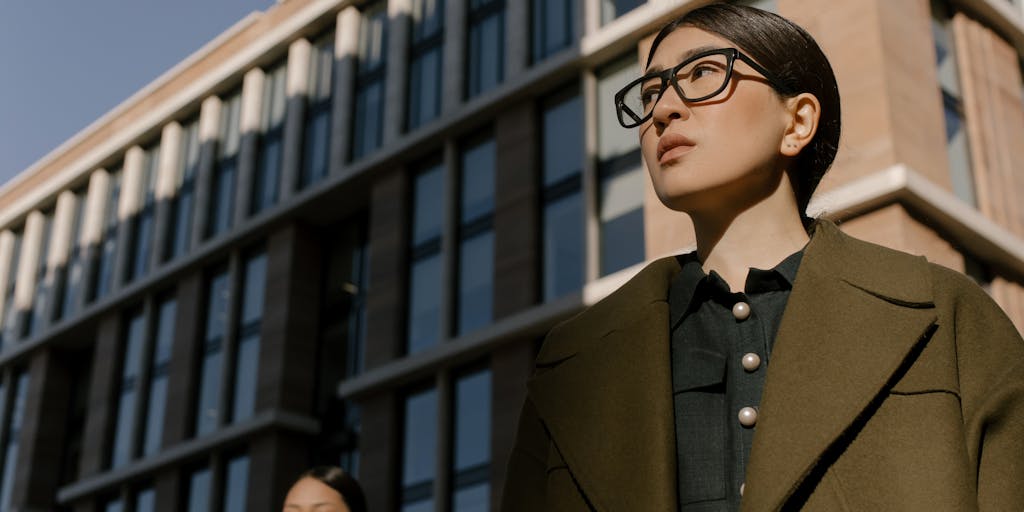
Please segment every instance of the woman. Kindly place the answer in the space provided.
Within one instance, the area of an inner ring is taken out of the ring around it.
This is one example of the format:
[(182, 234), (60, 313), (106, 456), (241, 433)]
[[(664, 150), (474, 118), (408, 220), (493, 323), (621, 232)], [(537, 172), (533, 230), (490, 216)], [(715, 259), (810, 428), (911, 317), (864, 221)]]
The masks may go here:
[(645, 74), (615, 96), (620, 123), (638, 129), (642, 152), (659, 198), (666, 206), (691, 216), (698, 246), (694, 253), (655, 261), (612, 295), (551, 330), (536, 360), (503, 495), (504, 511), (906, 510), (1017, 510), (1024, 500), (1024, 343), (1010, 322), (985, 293), (963, 276), (909, 255), (847, 237), (828, 221), (810, 221), (803, 214), (812, 193), (835, 156), (840, 130), (839, 96), (831, 66), (813, 39), (799, 27), (773, 14), (747, 7), (713, 4), (687, 13), (658, 32), (644, 64)]
[(285, 500), (283, 512), (366, 512), (365, 498), (361, 488), (356, 480), (341, 468), (333, 466), (317, 466), (303, 473), (290, 488)]

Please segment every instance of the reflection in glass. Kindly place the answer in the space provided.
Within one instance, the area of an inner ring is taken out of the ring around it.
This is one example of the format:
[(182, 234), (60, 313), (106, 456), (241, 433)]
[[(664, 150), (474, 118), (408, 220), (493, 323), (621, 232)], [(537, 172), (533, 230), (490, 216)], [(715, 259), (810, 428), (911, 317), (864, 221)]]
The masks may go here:
[(403, 437), (402, 486), (402, 511), (428, 510), (433, 508), (433, 484), (436, 468), (438, 411), (437, 394), (434, 388), (411, 395), (406, 398)]

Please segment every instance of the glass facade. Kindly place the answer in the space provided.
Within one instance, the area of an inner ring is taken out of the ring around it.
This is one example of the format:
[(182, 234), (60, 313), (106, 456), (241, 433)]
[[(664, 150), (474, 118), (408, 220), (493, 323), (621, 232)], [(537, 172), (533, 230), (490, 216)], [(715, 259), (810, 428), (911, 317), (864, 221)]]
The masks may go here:
[(546, 302), (571, 292), (580, 290), (584, 282), (585, 259), (584, 254), (584, 204), (582, 190), (582, 172), (585, 156), (583, 103), (575, 86), (555, 93), (542, 103), (541, 124), (542, 258), (542, 296)]
[(576, 21), (578, 16), (579, 0), (531, 0), (531, 57), (533, 62), (539, 62), (547, 57), (573, 45), (577, 37)]
[(952, 12), (944, 2), (932, 0), (932, 27), (939, 83), (942, 96), (948, 159), (953, 190), (956, 196), (968, 204), (977, 207), (977, 200), (965, 119), (958, 67), (951, 25)]
[(11, 510), (14, 480), (18, 469), (16, 465), (28, 390), (29, 376), (26, 371), (20, 371), (15, 374), (12, 380), (13, 388), (9, 396), (10, 403), (3, 394), (2, 386), (0, 386), (0, 413), (6, 414), (6, 433), (3, 439), (0, 439), (0, 446), (3, 458), (0, 462), (0, 510)]
[(221, 509), (221, 512), (246, 512), (246, 498), (248, 487), (249, 459), (247, 455), (240, 455), (228, 460), (226, 467), (223, 481), (224, 481), (223, 501)]
[(312, 45), (309, 81), (308, 102), (305, 121), (302, 164), (299, 179), (299, 189), (304, 188), (323, 179), (329, 174), (330, 156), (331, 116), (333, 102), (334, 47), (335, 43), (333, 30), (317, 39)]
[(505, 0), (469, 0), (467, 60), (467, 68), (466, 72), (467, 84), (466, 97), (471, 98), (494, 88), (502, 82), (504, 77)]
[(178, 166), (175, 170), (175, 191), (170, 199), (170, 216), (167, 226), (166, 244), (163, 250), (163, 260), (167, 261), (182, 256), (187, 252), (192, 231), (192, 221), (196, 176), (198, 172), (201, 145), (199, 137), (198, 118), (193, 118), (182, 125), (182, 136), (178, 161)]
[(414, 0), (408, 90), (408, 111), (407, 128), (412, 130), (436, 118), (440, 113), (441, 103), (445, 0)]
[(20, 263), (20, 257), (23, 234), (23, 227), (17, 230), (12, 232), (12, 250), (10, 263), (8, 266), (8, 282), (4, 291), (5, 297), (1, 321), (3, 322), (2, 329), (0, 329), (0, 334), (3, 338), (0, 347), (5, 348), (11, 343), (16, 340), (16, 328), (18, 311), (15, 302), (15, 293), (18, 271)]
[(638, 140), (634, 131), (622, 129), (618, 123), (613, 109), (600, 107), (613, 104), (614, 94), (640, 73), (635, 55), (630, 53), (610, 64), (597, 72), (597, 123), (598, 213), (600, 225), (599, 244), (599, 267), (601, 276), (606, 275), (644, 260), (644, 238), (643, 205), (645, 176), (642, 165)]
[(460, 155), (460, 213), (456, 323), (456, 335), (460, 335), (490, 324), (493, 318), (494, 248), (493, 218), (495, 203), (496, 147), (493, 138), (469, 142)]
[(353, 127), (352, 160), (358, 159), (375, 150), (381, 145), (383, 134), (383, 114), (385, 87), (387, 23), (386, 2), (378, 1), (364, 8), (360, 31), (356, 82), (355, 105), (353, 115)]
[(436, 390), (430, 389), (412, 394), (406, 398), (404, 408), (403, 448), (401, 480), (401, 512), (430, 512), (434, 510), (435, 503), (433, 491), (433, 484), (436, 477), (436, 469), (438, 434), (438, 399)]
[(491, 410), (491, 374), (488, 369), (463, 376), (456, 381), (454, 393), (454, 420), (452, 468), (453, 481), (451, 503), (453, 512), (487, 512), (490, 508)]
[(645, 3), (645, 0), (600, 0), (601, 4), (601, 21), (602, 25), (607, 23), (640, 6)]
[(69, 251), (67, 258), (67, 263), (57, 269), (55, 284), (55, 294), (54, 321), (60, 320), (75, 313), (85, 276), (85, 265), (83, 248), (80, 242), (87, 194), (85, 189), (78, 189), (74, 194), (73, 215), (70, 234)]
[(46, 277), (48, 269), (48, 256), (51, 239), (54, 215), (54, 210), (42, 213), (43, 221), (40, 248), (35, 266), (35, 292), (31, 311), (24, 315), (26, 321), (22, 327), (22, 337), (30, 338), (36, 335), (45, 325), (47, 310), (52, 292), (51, 286)]
[(208, 467), (204, 467), (193, 470), (189, 476), (187, 482), (186, 502), (188, 505), (187, 511), (191, 512), (210, 512), (210, 498), (212, 491), (212, 485), (211, 472)]
[(232, 223), (240, 141), (240, 129), (241, 91), (237, 90), (222, 98), (220, 131), (217, 152), (217, 160), (213, 174), (211, 186), (211, 201), (208, 214), (205, 234), (207, 238), (221, 234), (231, 227)]
[(111, 290), (113, 283), (114, 266), (117, 249), (117, 231), (119, 223), (119, 206), (122, 182), (122, 170), (120, 164), (109, 175), (107, 197), (103, 219), (103, 230), (99, 244), (97, 259), (93, 267), (89, 299), (94, 300), (104, 297)]
[(142, 172), (142, 187), (140, 191), (139, 208), (131, 220), (130, 247), (128, 266), (126, 274), (126, 282), (130, 282), (138, 277), (145, 275), (149, 270), (153, 237), (157, 179), (159, 170), (159, 159), (160, 147), (159, 142), (145, 150), (144, 162)]
[(155, 512), (156, 508), (155, 491), (152, 487), (148, 487), (138, 490), (135, 497), (133, 512)]
[(161, 449), (167, 398), (167, 383), (175, 330), (176, 300), (172, 297), (165, 297), (156, 304), (155, 324), (152, 329), (153, 340), (149, 365), (149, 386), (144, 425), (142, 452), (144, 456), (151, 456)]
[(261, 252), (249, 256), (243, 263), (242, 291), (239, 295), (241, 299), (241, 316), (237, 325), (238, 338), (235, 357), (235, 370), (231, 422), (237, 422), (251, 417), (255, 410), (255, 403), (258, 371), (261, 322), (265, 300), (266, 256)]
[(283, 152), (283, 136), (286, 111), (286, 87), (287, 71), (286, 62), (282, 61), (266, 72), (263, 92), (259, 141), (250, 208), (250, 214), (258, 213), (277, 203)]
[(121, 375), (117, 395), (117, 404), (114, 430), (111, 442), (110, 467), (115, 468), (125, 465), (135, 457), (135, 416), (138, 405), (142, 376), (142, 366), (146, 333), (144, 312), (140, 308), (125, 319), (121, 366)]
[(440, 159), (428, 163), (415, 175), (413, 183), (412, 234), (410, 245), (410, 258), (406, 352), (412, 354), (437, 344), (441, 336), (441, 301), (442, 243), (445, 205), (444, 167)]
[(201, 359), (197, 402), (195, 416), (195, 435), (200, 436), (213, 432), (219, 425), (221, 414), (220, 396), (223, 356), (228, 318), (230, 297), (230, 287), (227, 268), (222, 268), (211, 275), (207, 283), (206, 319), (203, 348)]

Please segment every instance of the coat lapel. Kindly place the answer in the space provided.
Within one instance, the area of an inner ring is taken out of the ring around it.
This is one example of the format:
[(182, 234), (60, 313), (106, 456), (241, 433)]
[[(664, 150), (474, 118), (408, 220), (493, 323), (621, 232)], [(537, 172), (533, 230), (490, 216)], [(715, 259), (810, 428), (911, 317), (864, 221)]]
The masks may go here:
[(807, 249), (776, 338), (759, 413), (758, 424), (747, 472), (747, 482), (742, 511), (781, 510), (804, 483), (813, 486), (849, 436), (856, 436), (860, 421), (867, 418), (889, 388), (926, 343), (935, 321), (929, 274), (920, 259), (845, 237), (832, 224), (822, 223)]
[(666, 298), (670, 279), (680, 268), (673, 257), (655, 262), (605, 301), (596, 305), (565, 327), (575, 328), (578, 332), (561, 332), (551, 337), (565, 342), (546, 344), (537, 360), (539, 369), (529, 386), (529, 393), (557, 449), (589, 503), (598, 511), (639, 510), (676, 510), (676, 466), (668, 332), (669, 314)]

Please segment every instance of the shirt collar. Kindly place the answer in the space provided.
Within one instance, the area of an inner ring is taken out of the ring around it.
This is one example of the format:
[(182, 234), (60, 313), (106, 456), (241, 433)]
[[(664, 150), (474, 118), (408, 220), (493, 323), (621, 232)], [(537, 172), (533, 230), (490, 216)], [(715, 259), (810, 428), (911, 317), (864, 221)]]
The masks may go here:
[[(703, 271), (702, 265), (695, 251), (677, 256), (681, 270), (673, 280), (669, 289), (670, 324), (673, 328), (683, 317), (697, 298), (704, 295), (700, 293), (705, 286), (717, 286), (726, 291), (727, 286), (713, 269), (710, 276)], [(787, 257), (770, 270), (749, 268), (744, 288), (745, 293), (760, 293), (774, 291), (788, 290), (792, 288), (804, 251), (801, 249)]]

